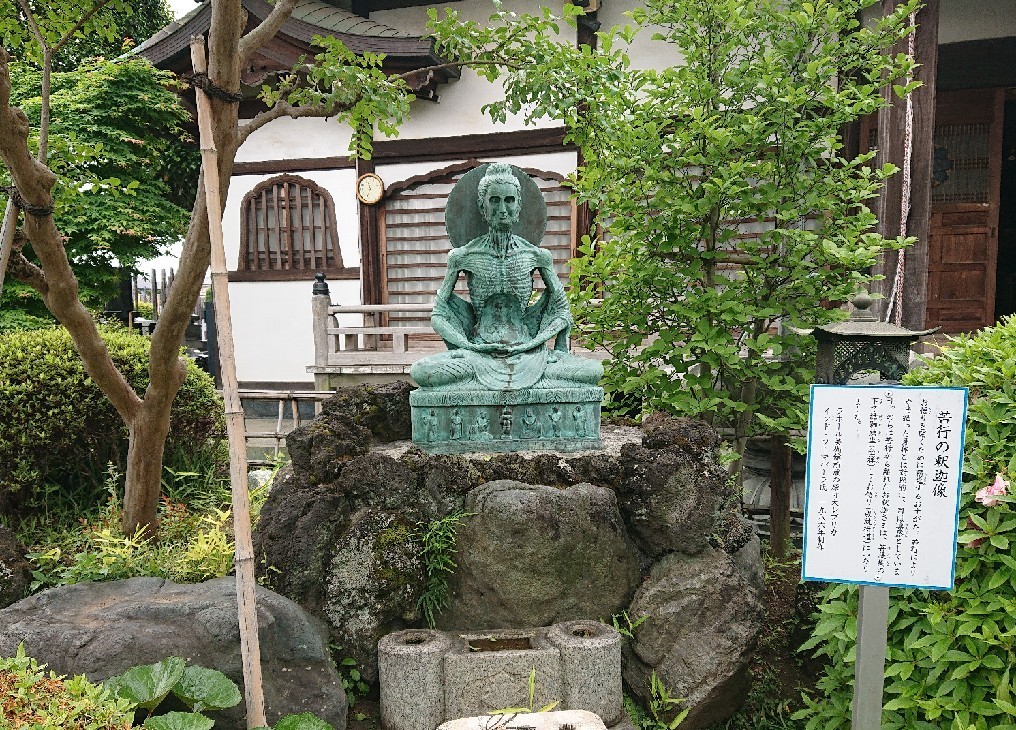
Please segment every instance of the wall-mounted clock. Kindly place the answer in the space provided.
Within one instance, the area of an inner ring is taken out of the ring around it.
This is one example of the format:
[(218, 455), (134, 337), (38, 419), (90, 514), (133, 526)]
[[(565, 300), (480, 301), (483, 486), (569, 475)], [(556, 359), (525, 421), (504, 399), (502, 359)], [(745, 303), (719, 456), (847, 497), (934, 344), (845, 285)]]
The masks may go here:
[(358, 178), (356, 184), (356, 193), (358, 200), (367, 205), (373, 205), (379, 202), (383, 196), (384, 192), (384, 184), (380, 177), (373, 173), (365, 173)]

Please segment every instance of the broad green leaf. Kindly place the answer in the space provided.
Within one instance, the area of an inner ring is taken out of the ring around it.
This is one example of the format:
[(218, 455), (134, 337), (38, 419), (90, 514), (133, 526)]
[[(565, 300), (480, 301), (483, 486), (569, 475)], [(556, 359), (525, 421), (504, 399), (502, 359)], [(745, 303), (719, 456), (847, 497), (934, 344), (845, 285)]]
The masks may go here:
[(108, 679), (104, 684), (118, 696), (128, 700), (142, 708), (150, 710), (155, 708), (169, 693), (184, 673), (185, 661), (179, 657), (169, 657), (155, 664), (133, 667), (122, 674)]
[(149, 717), (142, 726), (154, 730), (210, 730), (214, 724), (212, 720), (199, 713), (170, 712), (164, 715)]
[(208, 710), (218, 710), (233, 707), (241, 702), (242, 696), (239, 687), (223, 673), (216, 670), (198, 666), (187, 666), (182, 676), (172, 689), (173, 693), (197, 712)]

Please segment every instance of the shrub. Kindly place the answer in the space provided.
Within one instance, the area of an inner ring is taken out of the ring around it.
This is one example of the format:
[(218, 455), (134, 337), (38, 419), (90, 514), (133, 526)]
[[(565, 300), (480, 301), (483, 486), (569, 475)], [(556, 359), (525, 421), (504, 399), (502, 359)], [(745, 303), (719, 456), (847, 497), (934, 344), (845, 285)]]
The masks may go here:
[[(9, 513), (20, 504), (38, 508), (45, 485), (54, 485), (57, 499), (80, 510), (97, 504), (103, 492), (103, 476), (110, 461), (122, 468), (126, 461), (127, 429), (113, 407), (87, 374), (67, 332), (62, 327), (37, 330), (0, 332), (0, 513)], [(190, 363), (186, 379), (174, 401), (167, 454), (201, 448), (212, 433), (222, 428), (222, 405), (211, 378)], [(136, 390), (143, 392), (148, 382), (148, 339), (125, 329), (106, 327), (101, 332), (114, 362)]]
[(64, 679), (51, 672), (47, 674), (35, 659), (25, 656), (23, 647), (19, 647), (16, 657), (0, 658), (0, 725), (4, 728), (42, 730), (127, 730), (132, 726), (133, 714), (129, 701), (115, 698), (109, 690), (90, 683), (82, 676)]
[[(942, 353), (905, 377), (905, 385), (964, 386), (970, 391), (954, 591), (891, 590), (883, 729), (921, 730), (944, 728), (1016, 730), (1016, 700), (1012, 669), (1016, 664), (1016, 564), (1011, 543), (1016, 540), (1016, 501), (1011, 495), (979, 500), (977, 492), (993, 483), (997, 476), (1016, 472), (1016, 318), (1008, 318), (996, 327), (952, 339)], [(807, 707), (799, 715), (808, 718), (807, 728), (827, 730), (849, 726), (856, 642), (857, 589), (837, 584), (824, 591), (815, 632), (803, 648), (813, 648), (831, 660), (826, 674), (818, 683), (820, 698), (806, 699)]]

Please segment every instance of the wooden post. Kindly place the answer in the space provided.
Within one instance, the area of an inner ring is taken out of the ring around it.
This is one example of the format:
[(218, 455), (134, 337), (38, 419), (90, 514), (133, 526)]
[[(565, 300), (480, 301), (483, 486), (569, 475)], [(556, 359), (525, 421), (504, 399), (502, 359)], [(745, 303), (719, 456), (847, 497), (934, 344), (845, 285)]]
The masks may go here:
[(792, 484), (792, 452), (786, 437), (781, 435), (772, 435), (771, 441), (770, 484), (770, 549), (773, 556), (781, 559), (786, 556), (790, 537), (790, 515)]
[(322, 367), (328, 365), (329, 343), (329, 336), (327, 332), (329, 325), (329, 315), (328, 310), (331, 304), (329, 287), (326, 282), (324, 273), (320, 272), (316, 276), (316, 280), (313, 286), (312, 305), (312, 318), (315, 355), (315, 366)]
[(153, 310), (152, 319), (154, 320), (158, 319), (159, 311), (159, 292), (156, 269), (152, 269), (151, 272), (150, 289), (151, 299)]
[(15, 230), (17, 225), (18, 211), (11, 198), (7, 203), (0, 232), (0, 297), (2, 297), (6, 271), (12, 249)]
[[(931, 175), (935, 110), (939, 0), (928, 0), (917, 14), (914, 41), (914, 57), (918, 64), (913, 77), (924, 84), (911, 94), (912, 113), (910, 144), (912, 148), (910, 163), (911, 173), (910, 206), (906, 220), (906, 234), (919, 240), (904, 253), (904, 295), (898, 305), (903, 309), (903, 326), (913, 329), (923, 329), (926, 321), (927, 293), (928, 239), (930, 233)], [(876, 168), (888, 162), (903, 168), (907, 126), (906, 101), (898, 98), (889, 86), (882, 92), (889, 105), (879, 110), (878, 119)], [(879, 234), (891, 239), (901, 234), (903, 221), (901, 204), (904, 174), (902, 169), (882, 187), (876, 208)], [(876, 302), (874, 309), (879, 319), (884, 319), (886, 306), (895, 282), (898, 252), (886, 252), (872, 271), (886, 278), (871, 283), (872, 292), (882, 294), (884, 298)], [(891, 13), (904, 0), (882, 0), (883, 15)], [(904, 53), (908, 51), (909, 39), (902, 39), (890, 53)]]
[(889, 587), (862, 585), (859, 590), (859, 612), (858, 616), (854, 690), (851, 726), (852, 730), (879, 730), (881, 723), (889, 600)]
[[(229, 442), (235, 551), (236, 587), (242, 665), (245, 692), (247, 728), (266, 727), (256, 605), (256, 585), (251, 535), (245, 427), (236, 374), (226, 267), (221, 218), (222, 214), (217, 156), (212, 129), (212, 111), (210, 101), (204, 90), (196, 90), (196, 96), (203, 175), (207, 206), (211, 249), (211, 277), (219, 342), (220, 364), (227, 421), (227, 438)], [(203, 37), (195, 36), (190, 41), (192, 64), (195, 73), (204, 73), (206, 69), (206, 55)]]

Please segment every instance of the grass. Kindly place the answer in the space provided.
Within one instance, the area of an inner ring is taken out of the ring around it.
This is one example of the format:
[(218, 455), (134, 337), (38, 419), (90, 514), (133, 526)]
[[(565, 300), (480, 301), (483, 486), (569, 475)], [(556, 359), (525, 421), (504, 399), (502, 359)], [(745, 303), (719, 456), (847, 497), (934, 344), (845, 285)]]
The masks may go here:
[[(28, 547), (33, 576), (32, 593), (54, 586), (89, 581), (115, 580), (141, 576), (161, 577), (180, 583), (194, 583), (229, 574), (233, 568), (233, 544), (230, 483), (219, 458), (211, 451), (196, 455), (191, 462), (178, 469), (167, 468), (163, 482), (163, 493), (158, 510), (160, 528), (158, 540), (147, 540), (137, 535), (125, 535), (121, 529), (122, 477), (113, 469), (106, 478), (106, 502), (83, 515), (74, 502), (50, 501), (44, 511), (10, 524), (18, 539)], [(251, 491), (252, 521), (256, 521), (270, 488), (270, 482)]]

